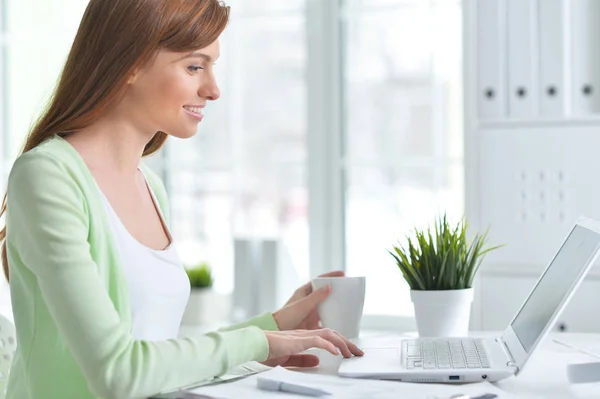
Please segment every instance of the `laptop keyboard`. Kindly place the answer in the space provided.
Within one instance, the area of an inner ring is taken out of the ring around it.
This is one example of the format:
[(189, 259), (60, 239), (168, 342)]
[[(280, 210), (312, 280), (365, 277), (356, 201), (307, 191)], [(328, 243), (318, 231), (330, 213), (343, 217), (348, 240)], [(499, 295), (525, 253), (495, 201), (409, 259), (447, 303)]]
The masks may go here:
[(407, 369), (461, 369), (490, 368), (490, 364), (482, 340), (478, 339), (437, 339), (435, 340), (408, 340), (403, 342), (402, 352), (405, 365)]

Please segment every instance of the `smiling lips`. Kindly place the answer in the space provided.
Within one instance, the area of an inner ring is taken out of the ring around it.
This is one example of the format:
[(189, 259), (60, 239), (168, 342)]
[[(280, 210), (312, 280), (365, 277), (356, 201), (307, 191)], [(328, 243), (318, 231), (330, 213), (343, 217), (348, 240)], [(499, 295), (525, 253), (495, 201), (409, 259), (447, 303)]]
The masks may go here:
[(191, 106), (187, 105), (183, 107), (186, 112), (193, 117), (200, 121), (202, 120), (204, 116), (202, 113), (202, 108), (204, 108), (204, 105), (198, 106)]

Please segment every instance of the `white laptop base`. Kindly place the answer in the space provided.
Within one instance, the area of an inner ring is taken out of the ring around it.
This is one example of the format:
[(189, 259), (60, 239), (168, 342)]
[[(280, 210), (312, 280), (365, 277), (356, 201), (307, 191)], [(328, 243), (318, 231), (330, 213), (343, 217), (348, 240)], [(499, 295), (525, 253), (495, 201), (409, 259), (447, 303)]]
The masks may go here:
[(363, 348), (366, 355), (343, 360), (338, 373), (343, 377), (399, 380), (409, 382), (458, 383), (500, 380), (520, 373), (537, 346), (546, 336), (595, 261), (600, 251), (600, 222), (582, 217), (577, 221), (554, 258), (547, 267), (528, 297), (501, 337), (491, 338), (426, 338), (401, 340), (397, 347), (374, 348)]
[(403, 340), (400, 348), (362, 348), (365, 352), (364, 357), (356, 357), (344, 360), (339, 372), (340, 376), (355, 378), (369, 378), (399, 380), (407, 382), (429, 382), (433, 383), (495, 381), (506, 378), (516, 373), (516, 367), (504, 348), (500, 338), (463, 338)]

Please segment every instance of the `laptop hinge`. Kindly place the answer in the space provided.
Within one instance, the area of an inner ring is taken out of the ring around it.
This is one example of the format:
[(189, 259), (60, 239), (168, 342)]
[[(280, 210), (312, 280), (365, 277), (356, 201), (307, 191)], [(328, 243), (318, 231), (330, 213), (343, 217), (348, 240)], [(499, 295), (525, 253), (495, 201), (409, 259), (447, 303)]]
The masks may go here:
[(502, 338), (496, 338), (496, 341), (499, 342), (502, 348), (505, 353), (506, 357), (508, 360), (505, 364), (509, 367), (514, 367), (518, 370), (518, 367), (508, 347)]

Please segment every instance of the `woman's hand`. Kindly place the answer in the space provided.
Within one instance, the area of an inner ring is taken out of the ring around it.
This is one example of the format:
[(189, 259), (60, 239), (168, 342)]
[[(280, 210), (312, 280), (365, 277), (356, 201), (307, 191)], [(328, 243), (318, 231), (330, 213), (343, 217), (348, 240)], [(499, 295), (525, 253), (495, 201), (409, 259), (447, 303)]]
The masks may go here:
[[(274, 313), (273, 316), (280, 330), (313, 330), (321, 328), (319, 324), (320, 321), (317, 310), (317, 305), (327, 297), (330, 292), (328, 286), (313, 292), (311, 283), (308, 282), (296, 290), (294, 294), (282, 308)], [(321, 277), (342, 277), (346, 274), (342, 271), (334, 271), (318, 276)]]
[(313, 367), (319, 365), (319, 359), (316, 355), (310, 354), (301, 354), (306, 350), (312, 348), (317, 348), (324, 349), (336, 356), (340, 354), (347, 358), (353, 355), (357, 356), (361, 356), (365, 353), (346, 338), (331, 329), (321, 329), (317, 330), (305, 330), (283, 331), (264, 331), (269, 344), (269, 355), (267, 360), (263, 364), (272, 367), (278, 366), (291, 367)]

